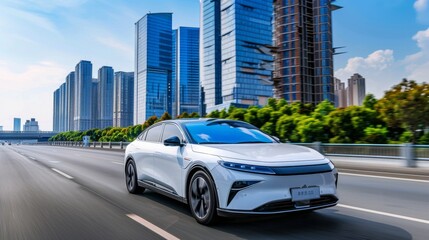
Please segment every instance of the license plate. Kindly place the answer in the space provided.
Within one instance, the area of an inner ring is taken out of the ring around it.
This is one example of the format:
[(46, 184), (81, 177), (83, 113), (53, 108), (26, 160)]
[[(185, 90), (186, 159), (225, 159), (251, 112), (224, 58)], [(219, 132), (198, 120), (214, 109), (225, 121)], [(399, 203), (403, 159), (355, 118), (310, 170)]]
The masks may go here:
[(291, 189), (292, 202), (293, 201), (300, 201), (307, 200), (316, 199), (320, 198), (320, 188), (317, 186), (313, 187), (295, 188)]

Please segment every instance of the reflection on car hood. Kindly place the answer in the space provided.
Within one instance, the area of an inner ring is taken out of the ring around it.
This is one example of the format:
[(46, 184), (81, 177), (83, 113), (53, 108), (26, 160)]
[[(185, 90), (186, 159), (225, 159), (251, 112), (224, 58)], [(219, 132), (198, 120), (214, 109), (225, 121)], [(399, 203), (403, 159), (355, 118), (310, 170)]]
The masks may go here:
[(259, 144), (213, 144), (201, 145), (193, 144), (192, 148), (194, 152), (216, 155), (220, 157), (225, 161), (238, 160), (266, 163), (289, 163), (296, 162), (302, 164), (303, 161), (309, 161), (309, 164), (317, 164), (327, 162), (322, 154), (312, 149), (305, 147), (290, 144), (274, 143), (263, 143)]

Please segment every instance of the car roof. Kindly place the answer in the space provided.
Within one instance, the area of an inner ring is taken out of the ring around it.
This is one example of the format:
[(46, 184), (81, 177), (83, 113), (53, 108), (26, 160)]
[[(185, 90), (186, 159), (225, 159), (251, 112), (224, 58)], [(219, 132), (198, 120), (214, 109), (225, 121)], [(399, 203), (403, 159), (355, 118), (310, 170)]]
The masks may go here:
[(180, 124), (192, 122), (203, 122), (220, 121), (237, 122), (242, 122), (244, 121), (228, 119), (212, 118), (183, 118), (179, 119), (175, 119), (165, 120), (158, 123), (176, 123)]
[(208, 121), (219, 120), (215, 118), (182, 118), (180, 119), (173, 119), (161, 121), (161, 122), (166, 123), (170, 122), (179, 123), (196, 122), (204, 122)]

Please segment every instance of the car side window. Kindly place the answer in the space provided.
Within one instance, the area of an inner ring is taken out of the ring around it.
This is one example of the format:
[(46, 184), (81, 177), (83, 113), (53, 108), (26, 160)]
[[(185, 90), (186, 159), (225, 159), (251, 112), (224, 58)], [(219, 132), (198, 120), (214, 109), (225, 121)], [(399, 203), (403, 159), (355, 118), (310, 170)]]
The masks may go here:
[(145, 131), (141, 133), (137, 138), (140, 140), (144, 140), (146, 136), (147, 131)]
[(177, 126), (173, 124), (166, 124), (164, 130), (162, 140), (163, 143), (164, 141), (164, 140), (169, 138), (173, 136), (177, 136), (182, 142), (183, 138), (182, 134)]
[(151, 142), (159, 142), (159, 141), (161, 134), (163, 125), (160, 125), (153, 127), (147, 130), (146, 136), (145, 140)]

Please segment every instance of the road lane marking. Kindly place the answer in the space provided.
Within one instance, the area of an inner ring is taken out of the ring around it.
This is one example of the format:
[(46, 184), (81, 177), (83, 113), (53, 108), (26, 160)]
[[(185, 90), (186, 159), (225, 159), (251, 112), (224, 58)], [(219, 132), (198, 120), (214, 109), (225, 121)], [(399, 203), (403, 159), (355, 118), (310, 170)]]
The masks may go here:
[(178, 240), (180, 239), (171, 234), (167, 232), (153, 224), (146, 220), (135, 214), (127, 214), (127, 216), (135, 221), (149, 229), (165, 239), (170, 240)]
[(53, 160), (49, 161), (49, 162), (54, 163), (59, 163), (61, 161), (51, 161)]
[(31, 158), (29, 159), (36, 160), (36, 158), (32, 157), (28, 157)]
[(407, 181), (416, 182), (429, 183), (429, 180), (411, 179), (406, 178), (390, 177), (383, 176), (369, 175), (364, 174), (346, 173), (341, 172), (338, 174), (343, 175), (355, 176), (362, 177), (378, 178), (382, 179), (397, 180)]
[(120, 165), (125, 165), (121, 162), (115, 162), (113, 161), (112, 163)]
[(346, 208), (359, 211), (381, 215), (406, 220), (417, 222), (429, 225), (429, 220), (420, 219), (401, 215), (384, 212), (378, 211), (362, 208), (352, 206), (341, 204), (337, 204), (338, 207)]
[(61, 171), (54, 168), (51, 168), (52, 170), (69, 179), (73, 179), (73, 177)]

